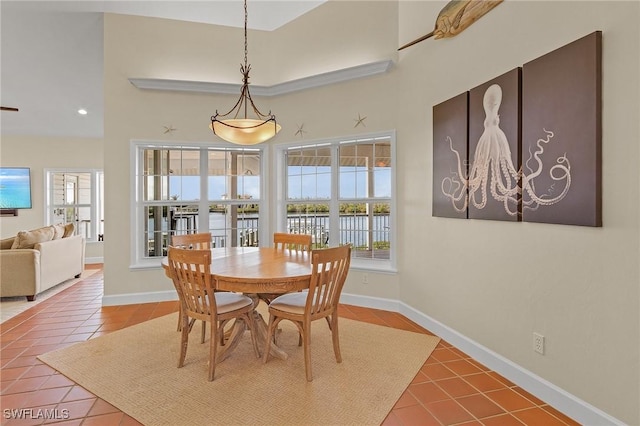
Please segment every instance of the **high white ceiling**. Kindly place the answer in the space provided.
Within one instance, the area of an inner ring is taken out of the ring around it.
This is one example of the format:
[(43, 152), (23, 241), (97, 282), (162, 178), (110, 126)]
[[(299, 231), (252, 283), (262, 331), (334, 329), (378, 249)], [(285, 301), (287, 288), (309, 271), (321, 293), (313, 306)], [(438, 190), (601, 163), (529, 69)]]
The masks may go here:
[[(185, 1), (180, 0), (164, 1), (139, 0), (135, 1), (96, 0), (78, 1), (25, 1), (1, 0), (0, 6), (0, 102), (2, 106), (19, 108), (19, 112), (0, 112), (0, 132), (4, 135), (36, 135), (99, 138), (103, 136), (103, 27), (102, 12), (147, 16), (240, 27), (244, 27), (244, 10), (242, 0)], [(320, 5), (327, 0), (292, 0), (286, 1), (248, 0), (248, 27), (252, 29), (274, 30)], [(76, 112), (84, 107), (89, 113), (83, 117)]]

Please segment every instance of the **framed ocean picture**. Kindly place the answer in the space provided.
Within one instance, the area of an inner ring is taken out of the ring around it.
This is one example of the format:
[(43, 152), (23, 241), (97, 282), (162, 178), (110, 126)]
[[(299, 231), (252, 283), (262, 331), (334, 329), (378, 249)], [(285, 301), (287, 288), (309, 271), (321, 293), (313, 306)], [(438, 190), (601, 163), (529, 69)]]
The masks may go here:
[(32, 208), (31, 190), (31, 182), (30, 169), (25, 167), (0, 167), (0, 209), (8, 210), (17, 209), (28, 209)]

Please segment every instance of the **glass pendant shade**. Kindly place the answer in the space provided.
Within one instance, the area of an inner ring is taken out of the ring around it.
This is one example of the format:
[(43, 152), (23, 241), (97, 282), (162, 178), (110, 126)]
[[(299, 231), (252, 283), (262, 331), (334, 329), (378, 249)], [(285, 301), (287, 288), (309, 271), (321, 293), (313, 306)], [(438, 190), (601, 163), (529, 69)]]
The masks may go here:
[[(261, 113), (255, 105), (251, 96), (249, 89), (249, 74), (251, 67), (247, 61), (248, 44), (247, 41), (247, 0), (244, 0), (244, 65), (241, 65), (240, 69), (243, 76), (243, 83), (240, 93), (240, 97), (234, 107), (225, 114), (221, 114), (217, 111), (211, 118), (211, 123), (209, 127), (215, 135), (231, 143), (242, 145), (255, 145), (266, 141), (272, 138), (281, 130), (281, 126), (277, 124), (275, 116), (270, 111), (266, 114)], [(253, 111), (255, 118), (249, 118), (247, 115), (248, 111)], [(237, 117), (244, 114), (244, 118)]]
[(264, 142), (272, 138), (281, 130), (281, 126), (273, 120), (262, 120), (246, 118), (235, 118), (237, 119), (215, 120), (208, 126), (214, 133), (221, 138), (229, 142), (242, 145), (252, 145)]

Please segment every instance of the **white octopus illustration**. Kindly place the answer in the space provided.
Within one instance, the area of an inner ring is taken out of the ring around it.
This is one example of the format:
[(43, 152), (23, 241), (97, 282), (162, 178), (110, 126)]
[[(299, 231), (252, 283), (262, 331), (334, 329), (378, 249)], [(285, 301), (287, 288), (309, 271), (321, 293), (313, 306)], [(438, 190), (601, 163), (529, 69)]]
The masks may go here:
[(550, 142), (554, 135), (552, 131), (544, 129), (545, 137), (537, 140), (535, 152), (529, 151), (529, 157), (524, 164), (530, 174), (524, 174), (522, 168), (516, 170), (511, 157), (511, 152), (506, 135), (500, 127), (499, 110), (502, 99), (502, 88), (494, 83), (484, 92), (483, 105), (485, 113), (484, 130), (478, 142), (467, 178), (463, 172), (459, 152), (454, 149), (451, 138), (447, 137), (450, 148), (457, 158), (457, 172), (453, 172), (451, 177), (443, 178), (441, 186), (442, 192), (451, 201), (455, 211), (463, 212), (469, 204), (480, 210), (487, 205), (487, 188), (494, 199), (503, 204), (504, 209), (510, 216), (518, 215), (518, 205), (521, 201), (523, 208), (535, 210), (540, 206), (552, 205), (562, 200), (569, 190), (571, 182), (570, 163), (565, 154), (557, 158), (556, 163), (549, 171), (550, 178), (554, 181), (564, 181), (564, 188), (554, 197), (555, 183), (543, 194), (537, 195), (534, 180), (543, 172), (544, 164), (540, 157), (544, 152), (544, 146)]

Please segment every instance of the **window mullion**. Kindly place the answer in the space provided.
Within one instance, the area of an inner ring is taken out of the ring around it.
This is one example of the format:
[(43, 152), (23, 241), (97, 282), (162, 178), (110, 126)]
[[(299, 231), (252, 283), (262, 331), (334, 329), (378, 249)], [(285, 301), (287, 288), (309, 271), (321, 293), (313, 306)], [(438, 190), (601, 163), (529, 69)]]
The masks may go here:
[(206, 147), (200, 149), (199, 167), (200, 165), (200, 200), (198, 204), (198, 232), (209, 232), (209, 211), (208, 194), (209, 158), (209, 151)]
[(330, 230), (329, 241), (331, 246), (337, 246), (340, 241), (340, 213), (339, 208), (340, 204), (339, 195), (339, 174), (340, 170), (339, 147), (336, 143), (331, 148), (331, 195), (329, 212), (330, 212), (329, 228)]
[(90, 221), (91, 227), (90, 236), (91, 240), (97, 241), (97, 226), (98, 222), (97, 205), (98, 207), (97, 198), (97, 184), (96, 173), (94, 172), (90, 174), (90, 180), (89, 178), (91, 188), (90, 193), (90, 205), (91, 203), (90, 212)]

